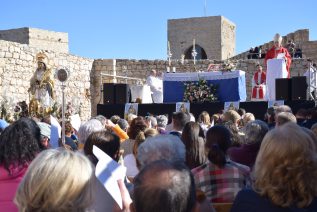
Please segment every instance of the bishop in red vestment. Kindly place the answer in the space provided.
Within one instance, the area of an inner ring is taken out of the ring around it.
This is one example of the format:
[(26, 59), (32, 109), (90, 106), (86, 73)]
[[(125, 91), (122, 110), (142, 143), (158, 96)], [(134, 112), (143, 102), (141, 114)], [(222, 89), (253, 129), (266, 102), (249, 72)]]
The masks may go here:
[(265, 60), (265, 64), (267, 64), (267, 60), (270, 59), (277, 58), (278, 54), (282, 53), (285, 54), (286, 68), (288, 72), (288, 78), (290, 78), (290, 72), (291, 60), (292, 62), (291, 56), (286, 48), (282, 47), (281, 42), (282, 44), (282, 37), (278, 34), (276, 34), (274, 38), (274, 46), (266, 53)]

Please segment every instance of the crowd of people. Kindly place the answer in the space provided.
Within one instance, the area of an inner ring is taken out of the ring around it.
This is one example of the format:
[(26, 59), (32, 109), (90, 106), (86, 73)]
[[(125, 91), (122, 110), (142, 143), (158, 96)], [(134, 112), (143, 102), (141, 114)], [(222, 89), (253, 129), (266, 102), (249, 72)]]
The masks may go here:
[[(247, 58), (250, 59), (263, 59), (266, 57), (266, 53), (270, 50), (268, 49), (263, 49), (263, 46), (259, 46), (255, 47), (251, 47), (248, 53)], [(302, 51), (302, 49), (297, 46), (296, 48), (296, 45), (292, 40), (288, 40), (287, 45), (286, 43), (286, 48), (290, 54), (292, 58), (303, 58)]]
[[(264, 121), (255, 119), (254, 115), (241, 108), (237, 110), (232, 108), (212, 115), (203, 110), (197, 119), (190, 113), (176, 112), (170, 118), (164, 115), (142, 117), (130, 114), (127, 121), (118, 116), (106, 117), (99, 115), (81, 125), (77, 133), (72, 127), (70, 123), (66, 123), (66, 144), (60, 143), (60, 148), (54, 149), (50, 147), (50, 127), (49, 118), (41, 121), (25, 117), (9, 125), (4, 120), (0, 120), (0, 211), (7, 211), (137, 211), (175, 211), (214, 211), (218, 204), (226, 203), (230, 205), (232, 211), (317, 211), (317, 188), (316, 184), (317, 174), (317, 109), (301, 109), (294, 114), (289, 106), (284, 105), (268, 108)], [(116, 202), (95, 175), (95, 168), (99, 159), (93, 154), (93, 145), (99, 148), (107, 155), (127, 169), (125, 178), (117, 182), (122, 198), (122, 209)]]

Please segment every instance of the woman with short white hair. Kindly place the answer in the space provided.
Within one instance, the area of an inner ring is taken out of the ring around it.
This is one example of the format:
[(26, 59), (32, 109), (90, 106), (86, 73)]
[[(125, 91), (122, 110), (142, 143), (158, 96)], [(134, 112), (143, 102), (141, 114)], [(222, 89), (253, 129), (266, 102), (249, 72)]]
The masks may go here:
[(100, 121), (96, 119), (91, 119), (80, 126), (78, 133), (79, 143), (79, 149), (82, 149), (88, 137), (91, 133), (99, 131), (104, 129), (104, 127)]
[(15, 200), (20, 212), (34, 211), (69, 212), (67, 211), (86, 212), (93, 202), (93, 186), (95, 182), (94, 169), (89, 160), (82, 154), (60, 149), (60, 150), (52, 149), (41, 152), (31, 164), (18, 189)]

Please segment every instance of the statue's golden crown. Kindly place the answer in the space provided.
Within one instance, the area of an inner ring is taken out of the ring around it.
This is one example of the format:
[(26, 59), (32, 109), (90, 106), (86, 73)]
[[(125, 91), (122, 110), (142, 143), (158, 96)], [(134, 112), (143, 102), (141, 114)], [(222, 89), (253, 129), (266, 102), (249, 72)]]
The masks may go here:
[(46, 63), (48, 58), (47, 55), (41, 52), (36, 55), (36, 59), (39, 63), (40, 62)]

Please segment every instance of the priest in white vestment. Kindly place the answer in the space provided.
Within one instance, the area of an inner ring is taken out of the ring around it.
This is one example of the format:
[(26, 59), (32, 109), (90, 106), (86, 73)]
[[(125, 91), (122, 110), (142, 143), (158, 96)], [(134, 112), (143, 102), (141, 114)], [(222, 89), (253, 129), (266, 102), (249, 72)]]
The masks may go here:
[(162, 79), (160, 79), (157, 75), (156, 70), (152, 70), (147, 78), (146, 83), (150, 86), (152, 95), (153, 103), (163, 103), (163, 83)]

